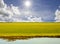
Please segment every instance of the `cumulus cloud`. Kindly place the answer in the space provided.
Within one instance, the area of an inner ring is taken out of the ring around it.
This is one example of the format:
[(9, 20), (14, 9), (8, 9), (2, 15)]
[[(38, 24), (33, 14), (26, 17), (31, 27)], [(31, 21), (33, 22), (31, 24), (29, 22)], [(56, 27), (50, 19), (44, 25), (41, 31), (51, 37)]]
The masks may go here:
[[(41, 20), (41, 17), (25, 16), (25, 18), (24, 17), (21, 17), (21, 18), (19, 17), (17, 18), (15, 17), (15, 18), (13, 18), (14, 19), (14, 22), (44, 22)], [(19, 18), (20, 18), (20, 19)]]
[(11, 10), (14, 14), (19, 15), (20, 15), (20, 11), (19, 8), (12, 5), (11, 6)]
[[(27, 20), (21, 19), (24, 17), (20, 18), (19, 16), (24, 15), (20, 13), (22, 12), (18, 9), (20, 8), (12, 5), (14, 4), (11, 4), (9, 7), (8, 5), (4, 3), (4, 0), (0, 0), (0, 22), (42, 22), (41, 17), (37, 18), (39, 17), (30, 18), (32, 17), (30, 16), (25, 17), (29, 20)], [(26, 15), (25, 14), (25, 16), (26, 16)]]
[(31, 18), (33, 17), (28, 17), (28, 20), (32, 22), (42, 22), (41, 17), (35, 17)]
[(56, 18), (55, 16), (55, 18), (56, 22), (60, 22), (60, 10), (58, 8), (55, 13)]
[(0, 8), (4, 8), (5, 6), (4, 1), (2, 0), (0, 0)]
[[(0, 0), (0, 22), (7, 21), (13, 21), (15, 19), (11, 18), (15, 15), (20, 15), (20, 11), (18, 7), (16, 7), (11, 4), (11, 6), (7, 6), (7, 4), (5, 4), (3, 0)], [(4, 20), (3, 21), (3, 19), (4, 19)]]

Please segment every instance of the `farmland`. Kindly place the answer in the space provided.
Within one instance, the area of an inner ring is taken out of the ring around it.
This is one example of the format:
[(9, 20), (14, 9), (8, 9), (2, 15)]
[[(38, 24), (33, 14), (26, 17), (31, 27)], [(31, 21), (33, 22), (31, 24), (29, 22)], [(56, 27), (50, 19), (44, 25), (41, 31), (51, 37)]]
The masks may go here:
[(7, 22), (3, 23), (0, 23), (0, 36), (32, 36), (39, 35), (46, 36), (46, 35), (50, 36), (54, 35), (52, 36), (59, 35), (60, 37), (60, 23), (58, 22), (59, 23), (53, 22)]

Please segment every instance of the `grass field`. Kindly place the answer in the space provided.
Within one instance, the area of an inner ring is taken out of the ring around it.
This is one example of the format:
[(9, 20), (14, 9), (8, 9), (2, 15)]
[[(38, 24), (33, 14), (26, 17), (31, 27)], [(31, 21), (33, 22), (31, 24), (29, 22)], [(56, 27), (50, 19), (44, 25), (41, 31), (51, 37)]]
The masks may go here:
[(42, 22), (40, 23), (36, 22), (32, 23), (34, 22), (19, 22), (21, 23), (17, 22), (19, 23), (13, 22), (15, 23), (0, 23), (0, 36), (6, 36), (4, 35), (9, 36), (14, 36), (21, 35), (25, 36), (26, 34), (26, 36), (33, 35), (60, 35), (60, 23), (47, 22)]

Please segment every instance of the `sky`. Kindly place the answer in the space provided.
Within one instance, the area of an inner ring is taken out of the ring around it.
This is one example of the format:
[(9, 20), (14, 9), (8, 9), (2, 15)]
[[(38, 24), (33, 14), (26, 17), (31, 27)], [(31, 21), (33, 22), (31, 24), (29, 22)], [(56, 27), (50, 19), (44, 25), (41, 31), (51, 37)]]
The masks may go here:
[[(60, 22), (60, 0), (0, 0), (0, 22)], [(1, 10), (2, 10), (2, 11), (1, 12)]]

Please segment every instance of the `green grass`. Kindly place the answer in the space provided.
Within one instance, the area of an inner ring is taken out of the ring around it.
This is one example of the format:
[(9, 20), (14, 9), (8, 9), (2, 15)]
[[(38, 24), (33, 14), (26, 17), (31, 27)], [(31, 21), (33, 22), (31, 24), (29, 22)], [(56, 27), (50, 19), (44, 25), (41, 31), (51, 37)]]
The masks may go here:
[(8, 34), (6, 33), (11, 34), (15, 33), (18, 34), (29, 34), (27, 35), (31, 34), (29, 35), (34, 34), (59, 34), (60, 36), (60, 23), (47, 22), (40, 22), (42, 23), (34, 22), (35, 23), (31, 22), (19, 22), (21, 23), (17, 22), (19, 23), (13, 22), (15, 23), (0, 23), (0, 34)]

